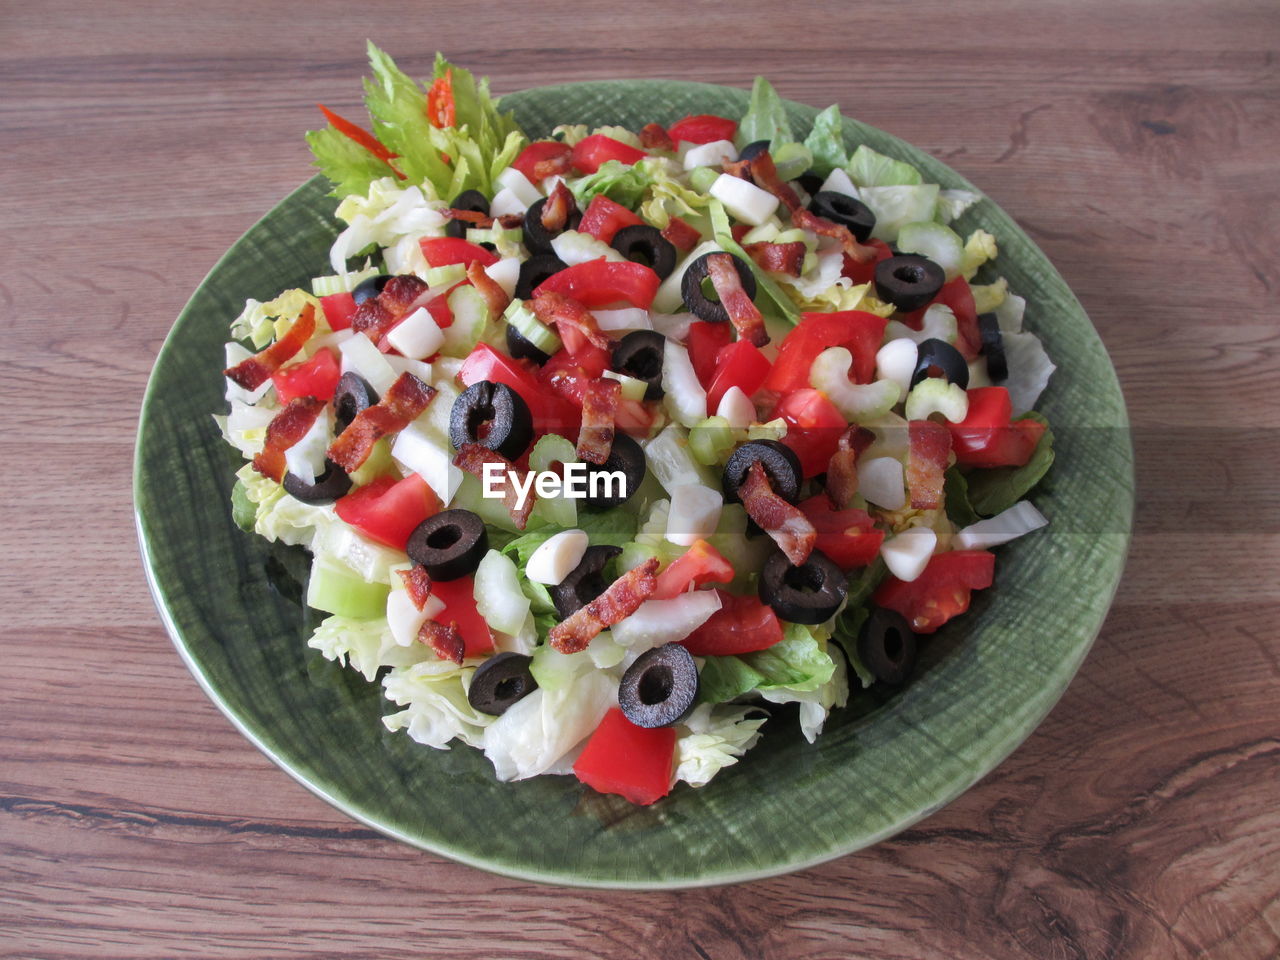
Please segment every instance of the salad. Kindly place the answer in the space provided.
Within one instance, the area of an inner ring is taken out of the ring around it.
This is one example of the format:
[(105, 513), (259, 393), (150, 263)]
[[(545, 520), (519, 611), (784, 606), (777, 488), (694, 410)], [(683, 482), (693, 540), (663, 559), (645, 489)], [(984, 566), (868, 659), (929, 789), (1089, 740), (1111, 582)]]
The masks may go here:
[(639, 804), (653, 803), (681, 784), (699, 788), (753, 747), (767, 719), (797, 703), (800, 731), (811, 743), (854, 688), (903, 684), (915, 665), (920, 640), (969, 608), (972, 592), (992, 586), (997, 546), (1047, 523), (1026, 496), (1053, 463), (1052, 431), (1033, 407), (1054, 369), (1036, 336), (1021, 329), (1025, 303), (994, 270), (998, 238), (960, 225), (980, 195), (927, 182), (914, 166), (861, 145), (849, 152), (835, 105), (798, 132), (770, 84), (758, 78), (743, 117), (694, 116), (637, 130), (562, 124), (549, 139), (531, 140), (471, 73), (439, 57), (424, 89), (370, 43), (369, 131), (322, 107), (330, 125), (307, 136), (318, 166), (332, 184), (342, 229), (311, 286), (245, 304), (226, 347), (226, 414), (215, 419), (245, 460), (232, 493), (232, 514), (242, 529), (310, 552), (306, 605), (324, 614), (308, 645), (378, 683), (393, 706), (383, 724), (439, 750), (458, 740), (485, 753), (500, 781), (558, 773)]

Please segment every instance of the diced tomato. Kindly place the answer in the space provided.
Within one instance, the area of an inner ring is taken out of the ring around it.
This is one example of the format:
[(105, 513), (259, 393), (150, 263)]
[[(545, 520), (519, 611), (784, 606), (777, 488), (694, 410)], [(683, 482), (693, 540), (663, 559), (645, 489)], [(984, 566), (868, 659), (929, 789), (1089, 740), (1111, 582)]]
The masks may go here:
[(634, 804), (649, 805), (666, 795), (670, 790), (676, 735), (675, 727), (643, 728), (631, 723), (618, 707), (610, 709), (573, 765), (574, 773), (580, 781), (601, 793), (620, 795)]
[(624, 206), (612, 200), (603, 194), (597, 194), (590, 202), (577, 228), (579, 232), (590, 234), (605, 243), (611, 243), (616, 233), (624, 227), (645, 224), (641, 218)]
[(969, 362), (978, 358), (981, 347), (981, 335), (974, 300), (967, 280), (963, 277), (957, 277), (944, 285), (933, 302), (951, 307), (957, 321), (958, 335), (956, 346)]
[(952, 435), (952, 448), (960, 465), (979, 467), (1022, 466), (1028, 462), (1045, 429), (1045, 425), (1035, 420), (1011, 421), (1011, 401), (1007, 389), (999, 386), (971, 388), (968, 392), (968, 412), (963, 422), (946, 424)]
[(454, 580), (432, 582), (431, 592), (445, 604), (444, 609), (434, 617), (440, 623), (456, 622), (465, 644), (464, 657), (472, 657), (482, 655), (494, 649), (493, 638), (487, 623), (478, 611), (474, 597), (474, 579), (470, 575)]
[(658, 577), (653, 599), (671, 599), (691, 588), (697, 589), (709, 583), (730, 583), (734, 577), (733, 566), (706, 540), (698, 539), (686, 552), (671, 563)]
[(337, 515), (370, 539), (399, 550), (404, 550), (410, 534), (424, 520), (440, 510), (439, 499), (419, 474), (411, 474), (399, 482), (390, 477), (380, 477), (340, 498), (335, 505)]
[(558, 141), (535, 141), (526, 146), (511, 164), (535, 185), (546, 175), (539, 176), (538, 164), (544, 164), (544, 170), (554, 165), (554, 161), (571, 157), (572, 151), (568, 145)]
[(875, 375), (875, 356), (880, 346), (887, 320), (865, 311), (852, 310), (832, 313), (803, 313), (799, 324), (787, 334), (780, 346), (778, 355), (763, 387), (780, 395), (809, 386), (810, 369), (814, 360), (823, 350), (836, 346), (846, 347), (853, 356), (852, 374), (857, 383), (870, 383)]
[(661, 231), (661, 235), (675, 246), (677, 250), (684, 252), (690, 251), (700, 242), (701, 236), (697, 229), (679, 217), (672, 216), (667, 227)]
[(435, 297), (426, 304), (426, 309), (439, 328), (443, 330), (452, 325), (454, 317), (447, 301), (447, 293)]
[(864, 263), (859, 262), (846, 254), (844, 258), (843, 276), (850, 278), (855, 285), (873, 282), (876, 264), (893, 256), (893, 252), (887, 243), (875, 238), (871, 238), (863, 245), (875, 248), (875, 254), (874, 258)]
[(800, 461), (803, 475), (807, 478), (825, 472), (832, 455), (836, 451), (839, 439), (848, 425), (839, 411), (823, 393), (815, 389), (808, 388), (793, 391), (783, 397), (774, 410), (774, 416), (783, 418), (789, 428), (781, 441), (795, 452)]
[(737, 595), (721, 590), (716, 590), (722, 602), (721, 608), (691, 634), (680, 642), (695, 656), (718, 656), (744, 654), (766, 649), (781, 641), (783, 636), (782, 626), (775, 612), (754, 594)]
[(710, 385), (707, 389), (707, 409), (709, 415), (714, 415), (724, 394), (733, 387), (739, 387), (749, 399), (763, 384), (770, 369), (770, 363), (757, 347), (745, 340), (738, 340), (722, 348), (717, 357), (715, 372)]
[(884, 539), (884, 533), (874, 528), (874, 521), (865, 511), (857, 509), (835, 510), (826, 494), (819, 494), (801, 502), (797, 505), (818, 531), (816, 547), (844, 571), (868, 565), (876, 559)]
[(686, 346), (695, 373), (704, 389), (709, 387), (715, 374), (720, 351), (733, 342), (734, 332), (730, 323), (716, 323), (704, 321), (696, 321), (690, 324), (686, 340)]
[(731, 237), (740, 244), (747, 234), (750, 233), (752, 228), (750, 224), (741, 223), (731, 226)]
[(602, 134), (596, 134), (587, 137), (577, 143), (572, 149), (572, 166), (584, 174), (594, 174), (604, 163), (615, 159), (624, 165), (631, 165), (648, 155), (643, 151)]
[(499, 258), (492, 252), (478, 245), (459, 238), (449, 237), (427, 237), (418, 241), (424, 257), (431, 268), (459, 264), (468, 265), (472, 262), (478, 261), (486, 267), (497, 263)]
[(900, 613), (916, 633), (931, 634), (953, 617), (965, 612), (969, 607), (972, 590), (990, 588), (994, 574), (994, 555), (988, 551), (968, 550), (941, 553), (932, 557), (922, 574), (915, 581), (905, 582), (890, 575), (873, 594), (873, 603)]
[(661, 281), (657, 274), (647, 266), (632, 262), (612, 262), (600, 259), (574, 265), (553, 274), (534, 290), (534, 295), (549, 291), (557, 292), (577, 300), (589, 309), (603, 307), (623, 301), (642, 309), (649, 309)]
[(309, 360), (284, 367), (270, 375), (279, 400), (283, 406), (298, 397), (311, 396), (327, 403), (333, 396), (341, 373), (339, 364), (332, 350), (326, 348), (320, 350)]
[(321, 306), (325, 319), (331, 330), (338, 331), (350, 328), (352, 317), (356, 309), (356, 305), (351, 294), (346, 292), (320, 297)]
[(732, 141), (737, 131), (737, 121), (713, 115), (690, 115), (672, 125), (667, 132), (671, 140), (675, 142), (684, 141), (695, 144), (703, 144), (721, 140)]
[(486, 343), (479, 343), (464, 361), (458, 375), (459, 381), (466, 387), (482, 380), (505, 384), (519, 394), (529, 408), (534, 421), (535, 432), (539, 434), (553, 432), (575, 437), (580, 416), (580, 410), (560, 397), (547, 391), (534, 374), (520, 362), (500, 353)]

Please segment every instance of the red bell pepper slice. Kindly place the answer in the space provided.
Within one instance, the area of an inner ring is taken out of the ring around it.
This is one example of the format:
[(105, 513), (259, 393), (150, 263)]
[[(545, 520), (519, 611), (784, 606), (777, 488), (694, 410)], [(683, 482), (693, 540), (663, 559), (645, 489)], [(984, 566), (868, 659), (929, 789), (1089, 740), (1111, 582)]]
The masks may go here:
[(985, 468), (1024, 465), (1029, 461), (1045, 429), (1045, 425), (1033, 419), (1011, 421), (1011, 402), (1007, 388), (998, 386), (972, 388), (967, 392), (969, 406), (965, 419), (959, 423), (946, 423), (952, 438), (952, 448), (960, 465)]
[(597, 194), (590, 202), (577, 228), (579, 232), (590, 234), (605, 243), (611, 243), (616, 233), (624, 227), (645, 224), (642, 219), (626, 207), (614, 201), (603, 194)]
[(603, 307), (623, 301), (644, 310), (650, 307), (661, 281), (657, 274), (649, 267), (634, 262), (610, 262), (602, 258), (571, 266), (552, 275), (533, 291), (535, 296), (544, 292), (557, 292), (576, 300), (589, 309)]
[(345, 136), (365, 149), (379, 159), (388, 164), (401, 180), (406, 177), (389, 162), (398, 155), (389, 150), (371, 134), (320, 104), (316, 104), (332, 126)]
[(987, 550), (947, 551), (932, 557), (925, 569), (915, 581), (905, 582), (890, 575), (878, 588), (872, 597), (874, 604), (896, 611), (905, 618), (914, 632), (924, 634), (932, 633), (953, 617), (965, 612), (971, 603), (971, 590), (991, 587), (994, 575), (994, 555)]
[(417, 474), (411, 474), (402, 480), (397, 481), (390, 477), (380, 477), (340, 498), (335, 505), (335, 511), (342, 520), (354, 527), (371, 540), (403, 551), (410, 535), (421, 522), (440, 510), (439, 500), (423, 478)]
[(719, 656), (745, 654), (769, 648), (782, 640), (783, 632), (781, 624), (772, 608), (762, 603), (757, 596), (750, 594), (739, 595), (717, 590), (722, 603), (721, 608), (691, 634), (680, 642), (695, 656)]
[(497, 263), (499, 258), (492, 252), (478, 245), (459, 238), (449, 237), (431, 237), (420, 239), (419, 244), (425, 258), (430, 267), (439, 267), (457, 264), (469, 265), (473, 262), (477, 262), (486, 267)]
[(702, 237), (697, 229), (679, 217), (672, 216), (667, 227), (662, 229), (661, 235), (675, 246), (678, 251), (688, 252), (695, 248)]
[(455, 126), (456, 110), (453, 92), (452, 69), (448, 68), (443, 76), (436, 78), (427, 91), (427, 106), (426, 111), (429, 123), (436, 128), (446, 128)]
[(793, 391), (782, 398), (774, 411), (774, 416), (783, 418), (789, 428), (781, 441), (796, 453), (801, 465), (803, 475), (807, 478), (825, 472), (831, 457), (836, 451), (840, 437), (849, 425), (827, 396), (812, 387)]
[(673, 142), (683, 141), (695, 144), (703, 144), (723, 140), (733, 141), (738, 125), (735, 120), (713, 115), (690, 115), (672, 125), (666, 132)]
[(271, 376), (278, 399), (285, 405), (297, 397), (310, 396), (325, 402), (332, 399), (341, 373), (338, 361), (332, 350), (326, 348), (320, 350), (309, 360), (284, 367), (274, 372)]
[(610, 709), (587, 743), (573, 767), (578, 779), (598, 792), (619, 795), (638, 805), (651, 805), (670, 791), (676, 734), (674, 727), (642, 728), (630, 722), (618, 707)]
[(602, 165), (610, 160), (617, 160), (624, 165), (631, 165), (648, 155), (643, 151), (602, 134), (596, 134), (585, 138), (572, 148), (572, 166), (584, 174), (594, 174)]
[(651, 599), (671, 599), (691, 588), (697, 589), (709, 583), (730, 583), (734, 577), (733, 567), (723, 555), (704, 539), (697, 539), (687, 551), (671, 563), (657, 578), (657, 585)]
[(826, 494), (818, 494), (799, 503), (799, 508), (814, 526), (818, 533), (815, 547), (845, 571), (868, 565), (876, 559), (885, 536), (882, 531), (875, 529), (873, 520), (865, 511), (857, 509), (835, 510)]
[(873, 257), (862, 263), (845, 253), (843, 260), (843, 276), (847, 277), (852, 280), (855, 285), (859, 285), (873, 282), (876, 264), (893, 256), (893, 252), (887, 243), (875, 238), (871, 238), (863, 245), (873, 248), (875, 252)]
[(739, 387), (749, 399), (760, 389), (770, 370), (770, 362), (756, 346), (745, 340), (739, 340), (722, 348), (717, 357), (715, 373), (707, 390), (707, 410), (709, 415), (715, 414), (725, 393), (734, 386)]
[(454, 580), (432, 582), (431, 593), (445, 605), (443, 610), (434, 618), (437, 622), (445, 624), (456, 622), (465, 645), (464, 657), (480, 656), (495, 650), (492, 634), (487, 623), (478, 611), (474, 597), (474, 579), (470, 575)]
[(782, 340), (777, 358), (764, 384), (765, 389), (780, 394), (809, 386), (810, 369), (814, 360), (823, 350), (836, 346), (843, 346), (854, 356), (851, 371), (856, 383), (870, 383), (875, 375), (875, 356), (880, 346), (887, 320), (865, 311), (852, 310), (832, 313), (802, 313), (800, 323)]

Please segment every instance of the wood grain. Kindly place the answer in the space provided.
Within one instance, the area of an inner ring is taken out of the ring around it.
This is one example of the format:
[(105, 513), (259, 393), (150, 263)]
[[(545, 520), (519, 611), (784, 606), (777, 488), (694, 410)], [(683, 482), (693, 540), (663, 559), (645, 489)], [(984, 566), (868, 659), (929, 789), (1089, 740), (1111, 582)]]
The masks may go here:
[[(0, 1), (1, 296), (4, 498), (0, 571), (5, 669), (0, 674), (0, 957), (329, 956), (827, 958), (1265, 958), (1280, 954), (1280, 587), (1280, 513), (1274, 487), (1280, 407), (1276, 290), (1279, 285), (1280, 20), (1272, 3), (1057, 2), (816, 6), (779, 18), (780, 5), (741, 2), (712, 14), (671, 2), (592, 10), (555, 2), (513, 15), (507, 5), (297, 3), (25, 4)], [(621, 76), (677, 76), (743, 86), (762, 71), (790, 98), (842, 109), (932, 151), (987, 190), (1040, 242), (1084, 302), (1115, 359), (1138, 432), (1139, 530), (1116, 605), (1098, 644), (1057, 709), (1004, 765), (949, 807), (888, 843), (795, 875), (733, 887), (675, 893), (582, 893), (502, 880), (390, 842), (324, 805), (262, 758), (203, 697), (167, 641), (147, 592), (134, 541), (129, 490), (132, 443), (145, 376), (174, 315), (219, 254), (273, 202), (310, 174), (301, 131), (316, 123), (312, 103), (354, 107), (366, 35), (421, 72), (436, 47), (493, 78), (498, 92), (553, 82)]]

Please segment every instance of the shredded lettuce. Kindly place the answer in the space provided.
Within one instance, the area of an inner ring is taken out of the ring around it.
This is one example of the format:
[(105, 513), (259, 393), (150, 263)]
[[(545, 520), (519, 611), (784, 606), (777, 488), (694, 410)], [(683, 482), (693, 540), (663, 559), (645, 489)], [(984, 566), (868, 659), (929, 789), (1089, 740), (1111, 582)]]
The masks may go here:
[(705, 214), (712, 199), (706, 194), (692, 189), (679, 179), (682, 173), (674, 164), (663, 158), (648, 158), (637, 163), (636, 167), (642, 168), (650, 180), (647, 199), (640, 203), (638, 213), (649, 223), (661, 229), (668, 226), (673, 216), (679, 217), (696, 226), (705, 222)]
[(616, 160), (609, 160), (600, 166), (596, 172), (570, 182), (569, 186), (579, 206), (584, 208), (594, 196), (601, 194), (630, 209), (636, 207), (645, 191), (654, 180), (647, 166), (639, 163), (626, 165)]
[(981, 199), (981, 195), (972, 191), (957, 189), (942, 189), (939, 194), (937, 208), (937, 217), (943, 224), (948, 224), (958, 218), (968, 209)]
[(996, 238), (985, 230), (978, 229), (972, 232), (966, 239), (963, 251), (960, 271), (967, 280), (972, 279), (982, 265), (987, 262), (996, 258), (998, 254)]
[(296, 288), (284, 292), (274, 299), (265, 303), (252, 299), (247, 300), (243, 312), (231, 323), (231, 334), (234, 339), (250, 339), (255, 349), (262, 349), (274, 338), (277, 328), (277, 321), (293, 323), (309, 303), (318, 305), (318, 299), (304, 289)]
[(812, 627), (786, 622), (782, 641), (764, 650), (738, 656), (707, 657), (700, 674), (701, 698), (704, 702), (718, 703), (749, 693), (785, 688), (795, 692), (806, 692), (816, 690), (831, 679), (836, 666), (826, 647), (826, 642)]
[(1032, 410), (1057, 367), (1050, 359), (1038, 337), (1028, 332), (1002, 334), (1009, 374), (1003, 385), (1008, 389), (1014, 416)]
[(773, 148), (795, 141), (784, 104), (770, 83), (763, 77), (757, 77), (754, 82), (747, 111), (739, 122), (736, 140), (739, 148), (749, 143), (765, 140), (770, 141)]
[[(858, 146), (845, 168), (851, 179), (859, 188), (921, 185), (923, 181), (920, 172), (910, 164), (884, 155), (863, 144)], [(931, 216), (914, 219), (931, 219)]]
[(970, 284), (970, 290), (974, 300), (975, 310), (979, 315), (996, 311), (1005, 301), (1008, 294), (1008, 282), (1002, 277), (998, 277), (995, 281), (989, 284)]
[(474, 672), (474, 666), (427, 658), (415, 664), (393, 668), (383, 679), (384, 695), (391, 701), (406, 709), (383, 717), (383, 724), (392, 732), (404, 729), (416, 742), (438, 749), (446, 749), (450, 740), (456, 738), (473, 747), (482, 746), (486, 729), (495, 719), (474, 709), (467, 700), (467, 690)]
[(933, 220), (939, 189), (937, 184), (869, 186), (860, 189), (861, 199), (876, 215), (876, 224), (871, 235), (890, 244), (895, 242), (900, 228), (908, 223)]
[(762, 690), (761, 695), (768, 702), (782, 704), (794, 702), (799, 703), (799, 718), (802, 734), (809, 743), (813, 743), (825, 724), (825, 720), (831, 708), (845, 706), (848, 700), (849, 688), (844, 659), (840, 657), (831, 658), (833, 667), (829, 678), (812, 689), (799, 690), (794, 687), (786, 687)]
[(677, 727), (678, 737), (676, 743), (674, 780), (686, 782), (695, 787), (705, 786), (721, 769), (736, 763), (738, 758), (754, 745), (760, 736), (759, 730), (767, 718), (759, 708), (720, 706), (701, 704)]
[(596, 670), (587, 670), (556, 689), (539, 688), (512, 706), (484, 730), (483, 750), (493, 765), (498, 779), (503, 781), (524, 779), (548, 772), (571, 750), (593, 732), (616, 699), (616, 681), (606, 674)]
[(358, 670), (370, 683), (375, 680), (379, 668), (388, 666), (405, 667), (432, 656), (427, 648), (421, 645), (402, 647), (396, 643), (385, 618), (363, 620), (331, 615), (321, 622), (308, 641), (308, 646), (319, 651), (325, 658)]
[(844, 168), (849, 164), (849, 158), (843, 139), (843, 120), (837, 105), (831, 105), (816, 116), (813, 127), (804, 144), (812, 154), (812, 169), (815, 174), (825, 178), (835, 169)]

